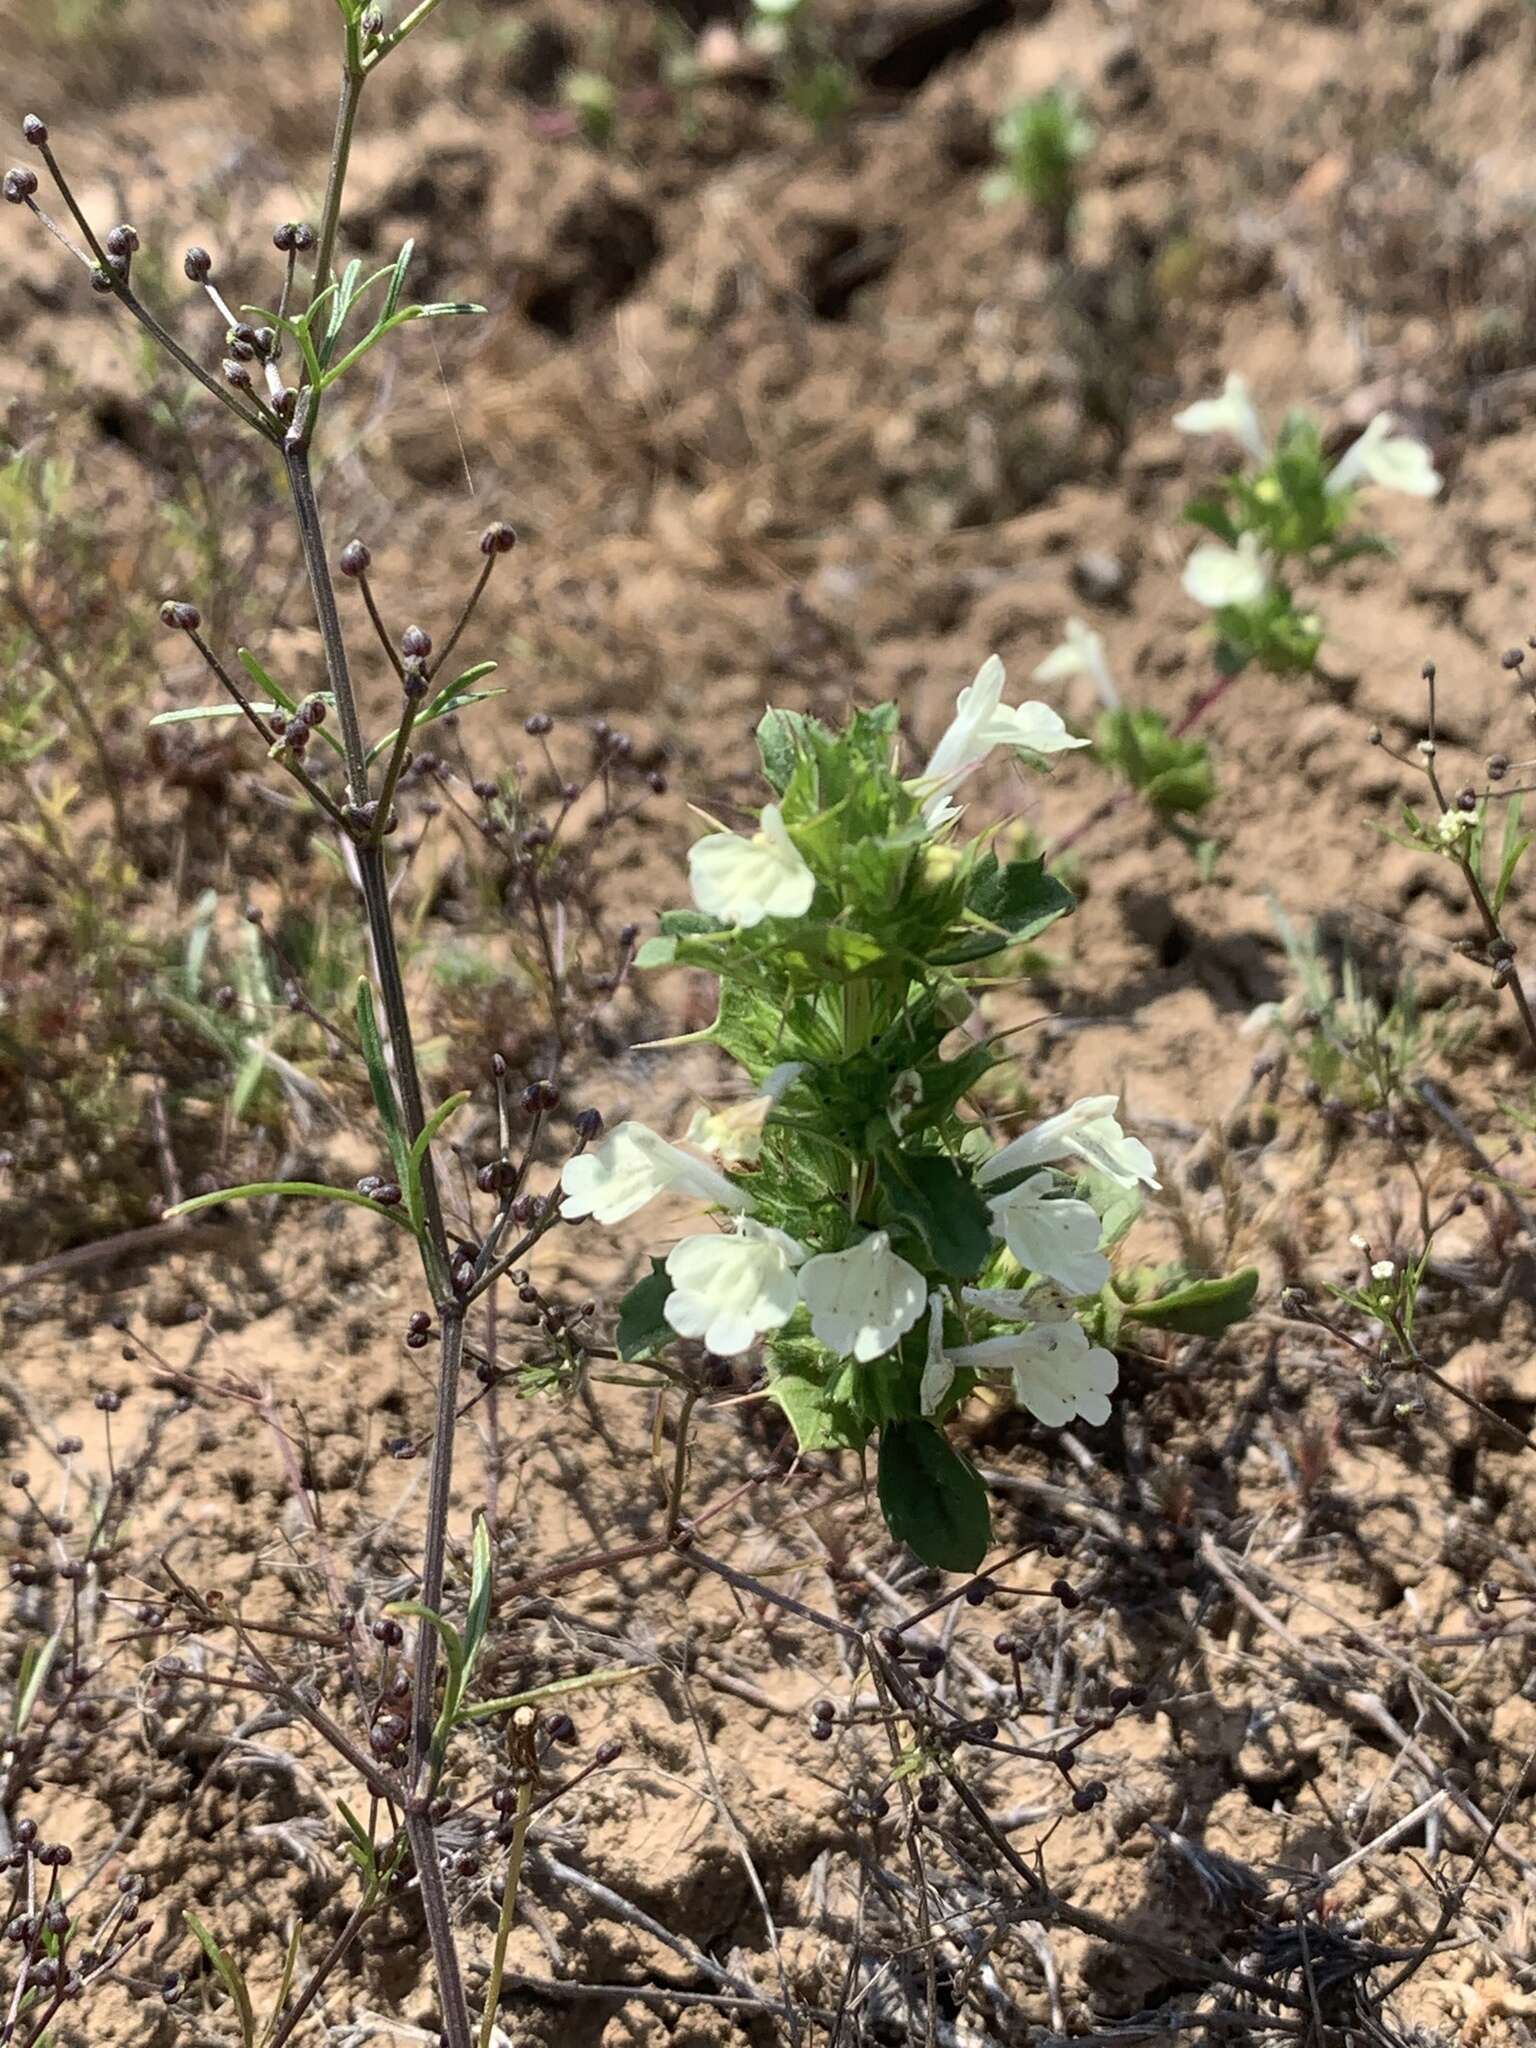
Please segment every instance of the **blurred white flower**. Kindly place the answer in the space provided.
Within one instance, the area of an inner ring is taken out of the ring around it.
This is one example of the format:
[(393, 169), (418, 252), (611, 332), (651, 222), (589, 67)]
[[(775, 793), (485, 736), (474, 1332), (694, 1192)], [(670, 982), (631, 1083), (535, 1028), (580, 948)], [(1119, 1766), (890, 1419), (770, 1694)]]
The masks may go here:
[(944, 1348), (944, 1298), (939, 1292), (929, 1295), (929, 1331), (927, 1356), (920, 1386), (920, 1408), (924, 1415), (933, 1415), (942, 1403), (954, 1378), (956, 1368)]
[(1197, 546), (1185, 564), (1182, 581), (1186, 593), (1204, 607), (1215, 610), (1257, 603), (1269, 589), (1269, 572), (1257, 535), (1244, 531), (1234, 548), (1214, 539)]
[(1089, 745), (1089, 741), (1071, 735), (1057, 712), (1042, 703), (1030, 701), (1013, 708), (1001, 702), (1007, 674), (1001, 661), (995, 654), (984, 663), (973, 682), (957, 695), (955, 716), (916, 784), (928, 792), (923, 811), (925, 822), (935, 827), (949, 822), (960, 813), (950, 799), (950, 791), (982, 765), (995, 748), (1005, 745), (1040, 757)]
[(701, 1339), (713, 1353), (728, 1357), (748, 1350), (761, 1334), (782, 1327), (794, 1313), (800, 1296), (793, 1268), (805, 1258), (804, 1248), (786, 1234), (742, 1216), (729, 1233), (711, 1232), (684, 1238), (666, 1260), (666, 1271), (674, 1286), (663, 1310), (667, 1323), (681, 1336)]
[(1394, 1278), (1396, 1270), (1394, 1262), (1389, 1259), (1377, 1261), (1371, 1265), (1370, 1272), (1371, 1278), (1378, 1281), (1388, 1281)]
[(1102, 703), (1111, 711), (1120, 704), (1119, 692), (1109, 669), (1102, 636), (1076, 617), (1067, 619), (1062, 641), (1033, 671), (1032, 680), (1038, 683), (1060, 682), (1084, 674), (1091, 679)]
[(771, 1112), (803, 1070), (803, 1063), (787, 1062), (773, 1069), (765, 1078), (760, 1093), (746, 1101), (713, 1110), (702, 1108), (696, 1111), (685, 1134), (686, 1141), (715, 1158), (723, 1167), (734, 1170), (755, 1167), (761, 1156), (763, 1126)]
[(562, 1215), (575, 1221), (588, 1216), (607, 1226), (623, 1221), (664, 1191), (686, 1194), (702, 1202), (739, 1213), (751, 1209), (750, 1197), (703, 1161), (677, 1147), (638, 1122), (626, 1121), (614, 1127), (595, 1145), (567, 1162), (561, 1175)]
[(801, 1298), (811, 1315), (813, 1336), (839, 1356), (868, 1362), (883, 1355), (912, 1327), (922, 1313), (926, 1298), (923, 1274), (891, 1250), (887, 1233), (875, 1232), (855, 1246), (837, 1254), (820, 1254), (804, 1264), (799, 1276)]
[(1074, 1198), (1052, 1198), (1053, 1177), (1043, 1171), (989, 1202), (993, 1229), (1022, 1267), (1056, 1282), (1074, 1296), (1096, 1294), (1110, 1275), (1110, 1262), (1099, 1250), (1102, 1228), (1098, 1213), (1088, 1204)]
[(1037, 1323), (949, 1351), (948, 1356), (953, 1368), (985, 1371), (1007, 1370), (1012, 1377), (1017, 1400), (1041, 1422), (1059, 1428), (1078, 1418), (1093, 1425), (1108, 1422), (1111, 1412), (1109, 1397), (1118, 1381), (1118, 1364), (1112, 1352), (1092, 1344), (1082, 1326), (1071, 1319)]
[(1109, 1095), (1084, 1098), (1011, 1141), (981, 1167), (978, 1178), (983, 1186), (1024, 1169), (1072, 1158), (1129, 1189), (1140, 1182), (1154, 1188), (1159, 1185), (1152, 1155), (1141, 1141), (1125, 1134), (1115, 1114), (1119, 1097)]
[(1203, 435), (1225, 433), (1235, 440), (1261, 465), (1268, 464), (1270, 454), (1263, 428), (1245, 379), (1236, 372), (1227, 375), (1220, 397), (1196, 402), (1174, 416), (1173, 427), (1186, 434)]
[(751, 929), (768, 917), (791, 918), (805, 914), (816, 891), (813, 873), (794, 845), (777, 806), (769, 804), (761, 814), (759, 831), (750, 837), (728, 832), (711, 834), (693, 844), (689, 857), (690, 881), (695, 902), (701, 911), (739, 929)]
[(1416, 438), (1395, 432), (1396, 422), (1390, 413), (1378, 413), (1328, 476), (1324, 489), (1332, 495), (1366, 481), (1412, 496), (1427, 498), (1437, 495), (1443, 484), (1426, 446)]

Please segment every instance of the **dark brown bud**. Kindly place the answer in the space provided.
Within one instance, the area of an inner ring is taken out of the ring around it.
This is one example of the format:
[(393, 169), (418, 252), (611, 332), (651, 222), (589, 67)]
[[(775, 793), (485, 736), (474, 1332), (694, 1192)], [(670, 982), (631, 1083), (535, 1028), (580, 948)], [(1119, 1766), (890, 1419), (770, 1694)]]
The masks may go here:
[(13, 204), (22, 204), (36, 192), (38, 185), (37, 174), (28, 167), (16, 167), (6, 171), (1, 188), (5, 200)]
[(132, 225), (122, 224), (111, 229), (104, 238), (104, 246), (109, 256), (125, 261), (140, 249), (140, 240)]
[(498, 521), (489, 526), (482, 535), (479, 543), (481, 554), (489, 556), (511, 552), (516, 545), (517, 539), (515, 530), (508, 523)]
[(366, 573), (371, 563), (371, 552), (360, 539), (354, 539), (342, 549), (339, 559), (339, 567), (344, 574), (350, 577), (360, 577)]
[(190, 632), (196, 631), (202, 623), (201, 614), (196, 605), (183, 601), (167, 600), (162, 603), (159, 614), (162, 625), (169, 629)]
[(404, 631), (401, 640), (401, 653), (408, 660), (424, 660), (431, 654), (432, 644), (430, 636), (422, 627), (413, 624)]
[(204, 248), (195, 245), (186, 252), (184, 259), (184, 272), (190, 282), (197, 283), (207, 283), (211, 277), (213, 265), (210, 253)]
[(49, 141), (49, 130), (47, 125), (40, 117), (29, 113), (22, 121), (21, 128), (24, 139), (33, 146), (40, 147)]

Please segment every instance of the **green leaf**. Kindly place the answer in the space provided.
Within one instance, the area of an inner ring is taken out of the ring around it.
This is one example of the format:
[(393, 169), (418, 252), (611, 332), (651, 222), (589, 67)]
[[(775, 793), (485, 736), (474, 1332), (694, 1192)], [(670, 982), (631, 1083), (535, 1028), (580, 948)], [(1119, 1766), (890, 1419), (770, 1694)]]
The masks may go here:
[(382, 1124), (398, 1184), (404, 1189), (410, 1182), (410, 1157), (374, 1008), (371, 986), (364, 976), (357, 983), (356, 1018), (374, 1099)]
[(256, 2031), (255, 2015), (243, 1974), (234, 1960), (221, 1946), (211, 1932), (191, 1910), (184, 1910), (184, 1917), (229, 1995), (236, 2009), (241, 2033), (242, 2048), (254, 2048)]
[(1216, 1336), (1249, 1313), (1258, 1288), (1259, 1270), (1250, 1266), (1231, 1275), (1189, 1283), (1149, 1302), (1125, 1304), (1122, 1319), (1187, 1335)]
[[(161, 727), (187, 722), (236, 718), (244, 716), (242, 707), (233, 703), (223, 703), (172, 709), (154, 715), (148, 722), (150, 727)], [(274, 701), (252, 702), (250, 708), (261, 715), (270, 716), (283, 708)]]
[(964, 1281), (975, 1277), (992, 1253), (990, 1211), (965, 1170), (946, 1156), (897, 1153), (882, 1160), (881, 1195), (895, 1218), (916, 1232), (927, 1248), (935, 1267), (948, 1278)]
[(192, 1197), (164, 1212), (165, 1219), (170, 1220), (233, 1201), (278, 1196), (324, 1199), (348, 1203), (384, 1217), (414, 1236), (414, 1231), (406, 1214), (400, 1208), (383, 1205), (354, 1190), (322, 1184), (292, 1181), (273, 1181), (245, 1184)]
[(799, 713), (770, 708), (764, 714), (756, 730), (756, 738), (765, 777), (776, 792), (782, 795), (793, 774), (808, 732), (817, 728), (817, 722)]
[(1072, 893), (1053, 875), (1047, 872), (1042, 859), (1011, 862), (1002, 867), (990, 853), (977, 863), (965, 898), (967, 919), (985, 927), (948, 950), (930, 955), (932, 966), (952, 966), (983, 958), (1004, 948), (1031, 939), (1076, 907)]
[(423, 1178), (424, 1166), (430, 1146), (447, 1121), (470, 1099), (469, 1091), (462, 1091), (444, 1102), (432, 1115), (410, 1147), (407, 1164), (406, 1198), (413, 1226), (418, 1233), (422, 1229), (424, 1218)]
[(769, 1390), (793, 1428), (799, 1449), (803, 1452), (862, 1447), (868, 1433), (846, 1400), (839, 1397), (835, 1366), (828, 1371), (796, 1356), (799, 1351), (820, 1353), (820, 1346), (788, 1344), (782, 1340), (774, 1345), (769, 1368)]
[[(414, 731), (474, 704), (508, 694), (504, 687), (477, 692), (469, 686), (495, 670), (498, 663), (487, 661), (473, 666), (449, 684), (443, 686), (424, 706), (413, 722)], [(398, 736), (398, 726), (388, 732), (368, 749), (366, 759), (370, 764), (391, 750)]]
[(650, 1273), (629, 1290), (620, 1304), (617, 1343), (621, 1359), (627, 1362), (636, 1362), (672, 1341), (676, 1334), (666, 1322), (663, 1311), (673, 1288), (663, 1260), (652, 1258)]
[(300, 1951), (303, 1922), (296, 1921), (292, 1930), (285, 1955), (284, 1969), (276, 1995), (273, 2001), (271, 2017), (263, 2028), (261, 2035), (262, 2048), (274, 2038), (281, 2023), (293, 1984)]
[(634, 965), (641, 969), (660, 968), (674, 963), (678, 943), (675, 938), (657, 934), (645, 940), (635, 954)]
[(950, 1572), (974, 1572), (981, 1563), (991, 1542), (990, 1509), (985, 1485), (977, 1471), (957, 1454), (942, 1433), (926, 1421), (905, 1420), (887, 1424), (880, 1436), (878, 1489), (887, 1528), (924, 1562)]
[(20, 1733), (25, 1727), (35, 1706), (61, 1642), (61, 1635), (57, 1631), (47, 1639), (30, 1639), (22, 1653), (17, 1677), (12, 1719), (13, 1732)]
[(472, 1546), (471, 1586), (464, 1632), (464, 1681), (467, 1686), (488, 1630), (493, 1590), (493, 1557), (486, 1515), (480, 1514), (475, 1519)]
[(634, 1681), (649, 1674), (657, 1666), (645, 1664), (610, 1668), (554, 1681), (520, 1694), (477, 1703), (466, 1710), (460, 1718), (466, 1723), (476, 1723), (509, 1714), (524, 1706), (536, 1706), (549, 1700), (589, 1691), (604, 1690)]
[(401, 249), (392, 273), (381, 318), (386, 322), (393, 318), (398, 307), (406, 276), (414, 251), (414, 239), (407, 239)]
[[(274, 708), (280, 708), (292, 715), (297, 711), (297, 700), (271, 676), (251, 650), (242, 646), (237, 651), (237, 657), (254, 683), (272, 699)], [(323, 725), (312, 729), (339, 757), (345, 753), (342, 744), (328, 727)], [(335, 704), (334, 691), (316, 693), (332, 709)]]

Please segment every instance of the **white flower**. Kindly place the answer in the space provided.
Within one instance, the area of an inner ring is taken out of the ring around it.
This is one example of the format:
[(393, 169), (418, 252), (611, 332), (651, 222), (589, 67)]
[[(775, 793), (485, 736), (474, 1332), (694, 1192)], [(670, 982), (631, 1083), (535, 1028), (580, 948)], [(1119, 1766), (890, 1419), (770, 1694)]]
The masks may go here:
[(920, 1385), (920, 1408), (924, 1415), (933, 1415), (942, 1403), (954, 1378), (956, 1369), (944, 1346), (944, 1298), (936, 1292), (929, 1296), (929, 1333), (927, 1357)]
[(1228, 373), (1220, 398), (1198, 401), (1174, 416), (1172, 425), (1183, 433), (1201, 435), (1224, 433), (1232, 437), (1260, 464), (1268, 464), (1269, 450), (1261, 423), (1245, 379), (1239, 373)]
[(1371, 1265), (1370, 1272), (1371, 1278), (1377, 1281), (1389, 1281), (1394, 1278), (1396, 1269), (1393, 1260), (1379, 1260)]
[(1099, 1216), (1089, 1204), (1073, 1198), (1052, 1198), (1053, 1177), (1043, 1171), (989, 1202), (994, 1231), (1019, 1263), (1030, 1271), (1051, 1279), (1074, 1295), (1096, 1294), (1109, 1277), (1110, 1263), (1099, 1249), (1102, 1228)]
[(1069, 1320), (1038, 1323), (952, 1350), (947, 1355), (955, 1368), (980, 1371), (1007, 1370), (1012, 1376), (1017, 1400), (1042, 1423), (1059, 1428), (1078, 1418), (1093, 1425), (1108, 1422), (1111, 1411), (1108, 1397), (1118, 1382), (1118, 1364), (1112, 1352), (1092, 1344), (1079, 1323)]
[(892, 1251), (885, 1232), (876, 1232), (845, 1252), (814, 1256), (800, 1271), (800, 1295), (811, 1316), (813, 1336), (838, 1355), (868, 1362), (885, 1354), (914, 1324), (922, 1312), (926, 1297), (922, 1273)]
[(687, 1142), (710, 1154), (723, 1166), (734, 1170), (756, 1167), (761, 1155), (763, 1128), (770, 1113), (804, 1069), (802, 1063), (788, 1061), (773, 1069), (765, 1078), (760, 1093), (746, 1101), (713, 1111), (701, 1107), (694, 1115), (685, 1134)]
[(599, 1143), (567, 1162), (562, 1172), (563, 1216), (575, 1220), (590, 1216), (606, 1226), (623, 1221), (664, 1191), (685, 1193), (704, 1203), (740, 1213), (751, 1208), (750, 1197), (710, 1166), (636, 1122), (626, 1121), (614, 1127)]
[(958, 694), (954, 719), (943, 734), (918, 783), (929, 791), (922, 815), (930, 827), (947, 823), (959, 813), (948, 794), (979, 767), (997, 746), (1009, 746), (1041, 757), (1089, 745), (1088, 741), (1072, 735), (1054, 709), (1035, 701), (1012, 707), (1001, 702), (1006, 676), (1002, 661), (994, 654), (983, 665), (973, 682)]
[(728, 1357), (747, 1350), (762, 1333), (782, 1327), (794, 1313), (800, 1296), (793, 1268), (805, 1258), (804, 1248), (784, 1233), (742, 1217), (730, 1233), (711, 1232), (683, 1239), (668, 1256), (665, 1269), (674, 1286), (663, 1311), (667, 1323), (682, 1336), (701, 1339), (712, 1352)]
[(1473, 814), (1460, 811), (1446, 811), (1441, 814), (1435, 829), (1436, 839), (1442, 847), (1453, 848), (1465, 837), (1469, 836), (1475, 829), (1477, 821)]
[(981, 1167), (978, 1177), (983, 1186), (1027, 1168), (1073, 1158), (1130, 1190), (1139, 1182), (1158, 1187), (1154, 1158), (1143, 1143), (1123, 1132), (1115, 1114), (1119, 1098), (1107, 1095), (1084, 1098), (1011, 1141)]
[(1243, 532), (1234, 549), (1215, 539), (1197, 546), (1185, 564), (1182, 580), (1186, 593), (1205, 608), (1216, 610), (1255, 603), (1262, 599), (1269, 587), (1269, 572), (1256, 534)]
[(1103, 704), (1111, 711), (1119, 706), (1120, 696), (1107, 662), (1103, 637), (1077, 617), (1067, 619), (1062, 642), (1033, 670), (1032, 680), (1038, 683), (1058, 682), (1086, 674), (1092, 681)]
[(1437, 495), (1442, 483), (1426, 445), (1411, 436), (1394, 433), (1396, 423), (1390, 413), (1378, 413), (1328, 476), (1324, 489), (1332, 495), (1366, 481), (1412, 496), (1427, 498)]
[(793, 918), (804, 914), (814, 897), (815, 881), (811, 870), (794, 845), (777, 806), (769, 804), (761, 814), (759, 831), (750, 838), (730, 832), (712, 833), (694, 844), (689, 855), (690, 884), (698, 909), (736, 928), (750, 929), (769, 917)]

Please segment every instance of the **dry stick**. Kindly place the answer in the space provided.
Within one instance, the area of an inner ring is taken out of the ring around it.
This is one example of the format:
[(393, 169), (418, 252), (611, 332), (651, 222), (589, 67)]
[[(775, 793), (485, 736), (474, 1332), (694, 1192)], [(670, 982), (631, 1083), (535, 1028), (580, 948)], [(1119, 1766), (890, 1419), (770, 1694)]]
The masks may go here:
[(342, 1961), (371, 1915), (377, 1908), (377, 1901), (365, 1898), (356, 1908), (319, 1963), (295, 2001), (289, 2008), (265, 2048), (283, 2048), (297, 2029), (329, 1977)]

